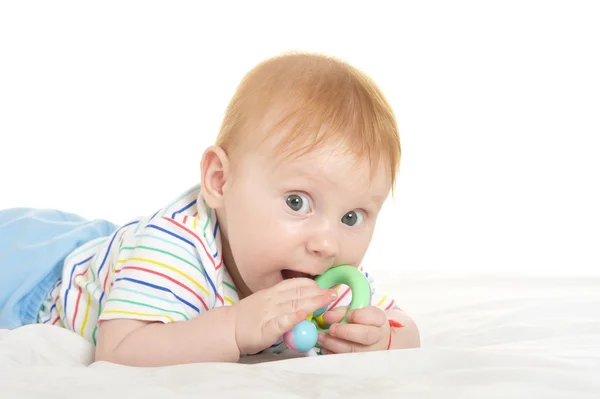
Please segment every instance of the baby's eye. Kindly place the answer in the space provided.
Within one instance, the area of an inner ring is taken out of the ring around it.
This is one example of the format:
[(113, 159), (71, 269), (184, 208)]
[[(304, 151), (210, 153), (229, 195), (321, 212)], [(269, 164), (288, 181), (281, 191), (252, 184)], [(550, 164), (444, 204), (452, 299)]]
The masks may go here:
[(310, 204), (308, 199), (304, 196), (300, 194), (293, 194), (286, 197), (286, 203), (289, 208), (296, 212), (306, 213), (310, 211)]
[(343, 216), (341, 220), (342, 222), (343, 223), (351, 227), (358, 226), (362, 223), (364, 218), (363, 215), (361, 211), (350, 211)]

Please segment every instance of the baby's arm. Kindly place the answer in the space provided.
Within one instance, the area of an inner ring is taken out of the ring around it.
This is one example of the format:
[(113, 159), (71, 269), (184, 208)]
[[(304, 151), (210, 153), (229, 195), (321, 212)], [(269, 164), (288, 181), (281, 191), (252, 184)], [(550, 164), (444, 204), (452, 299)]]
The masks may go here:
[(272, 287), (249, 296), (234, 305), (221, 307), (204, 312), (189, 320), (167, 323), (120, 319), (104, 322), (100, 329), (96, 355), (96, 359), (132, 366), (161, 366), (197, 362), (236, 362), (241, 354), (254, 354), (272, 345), (287, 331), (307, 317), (307, 315), (329, 304), (335, 297), (329, 290), (320, 288), (313, 280), (298, 278), (285, 280)]
[(103, 322), (98, 333), (95, 360), (109, 362), (131, 366), (161, 366), (200, 362), (238, 362), (240, 354), (235, 337), (235, 321), (231, 307), (225, 306), (200, 314), (192, 319), (175, 323), (150, 322), (141, 320), (125, 319), (116, 319)]
[(211, 255), (216, 251), (194, 231), (193, 220), (187, 224), (176, 220), (158, 217), (140, 229), (134, 238), (119, 244), (120, 250), (113, 264), (108, 264), (103, 268), (112, 270), (104, 282), (105, 290), (100, 312), (98, 333), (96, 339), (96, 360), (136, 366), (158, 366), (191, 362), (218, 361), (237, 361), (240, 356), (235, 337), (234, 318), (230, 307), (224, 305), (222, 295), (216, 290), (216, 283), (220, 262)]

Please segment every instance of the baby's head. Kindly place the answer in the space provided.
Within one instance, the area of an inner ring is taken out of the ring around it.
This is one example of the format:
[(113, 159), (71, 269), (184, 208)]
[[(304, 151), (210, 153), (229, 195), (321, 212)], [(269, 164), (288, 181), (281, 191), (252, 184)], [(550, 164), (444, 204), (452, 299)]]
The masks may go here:
[(400, 145), (397, 125), (391, 107), (375, 84), (361, 72), (346, 63), (325, 56), (310, 54), (289, 54), (267, 60), (253, 68), (242, 80), (227, 109), (216, 144), (205, 151), (202, 161), (202, 195), (208, 206), (216, 210), (220, 226), (224, 261), (243, 297), (274, 285), (283, 279), (298, 276), (315, 276), (336, 265), (343, 264), (359, 266), (369, 246), (379, 211), (394, 185), (400, 158)]

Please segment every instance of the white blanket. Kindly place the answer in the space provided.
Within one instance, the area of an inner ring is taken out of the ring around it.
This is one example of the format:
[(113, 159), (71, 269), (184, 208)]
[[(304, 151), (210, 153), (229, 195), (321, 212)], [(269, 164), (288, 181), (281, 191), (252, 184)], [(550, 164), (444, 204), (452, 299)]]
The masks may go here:
[(361, 398), (371, 395), (383, 398), (600, 398), (600, 278), (556, 278), (478, 277), (389, 274), (380, 279), (395, 293), (403, 307), (416, 319), (421, 331), (422, 349), (411, 350), (287, 359), (254, 357), (253, 364), (199, 364), (150, 369), (123, 367), (105, 363), (92, 363), (92, 347), (81, 338), (63, 329), (44, 326), (30, 326), (12, 331), (0, 331), (0, 398), (128, 397), (134, 398), (229, 397), (294, 398), (298, 397)]

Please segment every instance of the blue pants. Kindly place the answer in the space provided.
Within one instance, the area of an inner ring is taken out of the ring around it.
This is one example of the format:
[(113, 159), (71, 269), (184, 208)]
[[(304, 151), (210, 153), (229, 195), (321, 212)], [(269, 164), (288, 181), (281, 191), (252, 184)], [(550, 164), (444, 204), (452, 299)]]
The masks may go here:
[(116, 230), (117, 226), (105, 220), (97, 220), (89, 221), (77, 215), (56, 210), (46, 209), (15, 208), (0, 211), (0, 329), (10, 329), (37, 322), (37, 315), (44, 299), (61, 276), (63, 263), (65, 259), (73, 250), (92, 240), (110, 235)]

